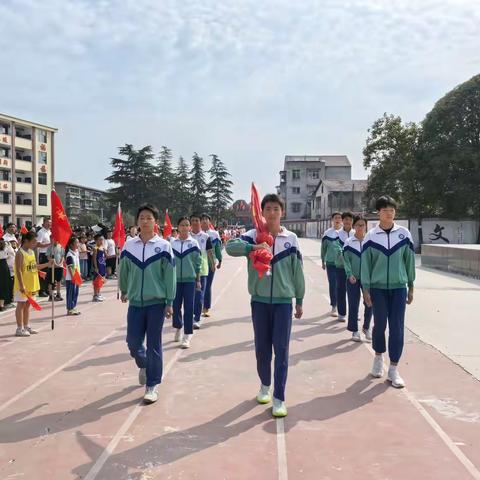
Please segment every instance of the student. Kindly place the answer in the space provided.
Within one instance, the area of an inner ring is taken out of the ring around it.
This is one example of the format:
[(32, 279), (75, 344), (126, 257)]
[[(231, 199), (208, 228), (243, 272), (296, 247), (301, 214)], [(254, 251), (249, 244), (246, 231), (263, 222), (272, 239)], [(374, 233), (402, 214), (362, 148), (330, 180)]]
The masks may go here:
[[(296, 298), (295, 318), (300, 319), (303, 313), (302, 306), (305, 288), (302, 259), (297, 236), (279, 224), (284, 211), (284, 201), (276, 194), (267, 194), (261, 202), (262, 213), (267, 223), (268, 229), (274, 240), (272, 248), (266, 243), (256, 244), (257, 231), (253, 229), (237, 239), (232, 239), (227, 243), (226, 250), (230, 256), (246, 256), (248, 264), (248, 288), (250, 293), (257, 365), (257, 370), (261, 383), (260, 391), (257, 396), (257, 402), (263, 405), (270, 402), (272, 347), (275, 354), (274, 366), (273, 417), (283, 417), (287, 415), (287, 409), (285, 405), (285, 391), (288, 369), (288, 360), (289, 344), (292, 322), (292, 298)], [(258, 272), (253, 267), (253, 263), (249, 256), (249, 252), (269, 248), (274, 256), (271, 262), (271, 274), (259, 278)]]
[(47, 257), (53, 259), (53, 277), (52, 274), (52, 269), (48, 269), (46, 273), (49, 284), (48, 286), (49, 300), (51, 302), (54, 290), (56, 290), (56, 294), (53, 300), (56, 301), (63, 301), (61, 294), (61, 283), (63, 278), (64, 268), (63, 270), (65, 255), (65, 250), (58, 242), (54, 241), (47, 249)]
[[(168, 320), (173, 312), (172, 304), (176, 294), (176, 281), (175, 262), (171, 244), (154, 233), (154, 226), (159, 217), (159, 212), (153, 205), (143, 204), (137, 211), (136, 220), (141, 229), (140, 235), (127, 241), (121, 254), (119, 270), (119, 285), (122, 303), (129, 302), (127, 321), (127, 344), (131, 355), (134, 359), (139, 369), (139, 385), (146, 385), (144, 399), (145, 403), (152, 403), (158, 400), (157, 385), (161, 383), (163, 369), (162, 346), (162, 330), (165, 316)], [(147, 347), (145, 351), (144, 342), (145, 334)]]
[(81, 313), (76, 309), (79, 291), (79, 286), (73, 282), (73, 277), (77, 271), (80, 275), (81, 272), (79, 254), (78, 249), (79, 245), (79, 241), (77, 237), (73, 236), (69, 240), (67, 247), (66, 262), (67, 266), (66, 281), (66, 294), (67, 298), (66, 303), (67, 311), (67, 315), (80, 315)]
[(13, 301), (14, 272), (15, 268), (15, 257), (18, 250), (18, 244), (16, 240), (6, 241), (5, 249), (7, 253), (7, 264), (9, 268), (10, 278), (10, 282), (8, 286), (9, 290), (9, 294), (8, 301), (6, 301), (6, 308), (15, 308), (16, 304)]
[[(345, 242), (343, 249), (343, 257), (345, 270), (347, 278), (348, 318), (348, 323), (347, 330), (352, 332), (352, 340), (358, 343), (362, 341), (360, 333), (358, 330), (358, 322), (359, 306), (362, 286), (361, 281), (361, 255), (367, 224), (365, 219), (361, 216), (355, 216), (353, 222), (353, 226), (355, 230), (354, 236), (348, 238)], [(372, 308), (364, 303), (364, 315), (363, 332), (367, 341), (371, 341), (372, 339), (370, 328), (370, 324), (372, 315)]]
[(6, 305), (11, 302), (10, 295), (10, 272), (7, 261), (8, 259), (7, 242), (0, 236), (0, 312), (5, 310)]
[[(42, 224), (42, 228), (37, 232), (37, 244), (38, 249), (39, 261), (41, 264), (46, 263), (50, 260), (47, 254), (47, 250), (51, 243), (51, 221), (49, 217), (45, 217)], [(41, 279), (40, 280), (40, 288), (39, 297), (47, 297), (49, 296), (48, 292), (51, 280), (51, 278)]]
[(30, 304), (27, 297), (35, 298), (40, 289), (38, 270), (53, 266), (53, 258), (46, 263), (37, 265), (34, 250), (37, 242), (35, 233), (29, 232), (22, 235), (21, 246), (16, 255), (15, 262), (14, 289), (14, 299), (17, 303), (16, 312), (16, 321), (17, 323), (16, 336), (27, 337), (38, 332), (29, 326), (29, 314)]
[(371, 373), (373, 377), (380, 378), (383, 374), (383, 353), (386, 352), (385, 331), (388, 323), (389, 330), (388, 349), (390, 364), (387, 377), (394, 387), (401, 388), (406, 386), (398, 371), (397, 366), (402, 354), (404, 343), (404, 323), (406, 304), (411, 304), (413, 300), (415, 273), (415, 261), (413, 240), (409, 230), (393, 222), (398, 204), (390, 196), (382, 196), (375, 202), (379, 217), (379, 225), (369, 231), (364, 240), (362, 251), (361, 278), (365, 301), (369, 306), (373, 306), (373, 313), (374, 321), (372, 346), (376, 354)]
[(87, 242), (87, 237), (83, 234), (81, 234), (78, 249), (80, 265), (82, 279), (85, 280), (88, 278), (88, 254), (86, 242)]
[[(96, 234), (94, 237), (95, 242), (95, 246), (92, 253), (92, 260), (93, 282), (100, 275), (105, 281), (106, 273), (106, 253), (103, 246), (104, 242), (104, 237), (100, 234)], [(94, 285), (93, 284), (94, 291), (93, 302), (102, 302), (106, 299), (101, 295), (101, 286), (100, 288)]]
[[(173, 327), (176, 329), (175, 338), (176, 343), (181, 341), (181, 348), (185, 349), (190, 347), (193, 330), (193, 314), (195, 294), (195, 290), (201, 290), (201, 284), (200, 277), (202, 262), (202, 256), (198, 242), (190, 236), (190, 221), (188, 217), (182, 217), (177, 221), (179, 235), (178, 238), (171, 238), (171, 245), (175, 256), (176, 270), (176, 296), (173, 305)], [(184, 334), (182, 340), (182, 328), (184, 328)], [(182, 318), (182, 304), (183, 306), (183, 321)]]
[(218, 264), (213, 263), (213, 265), (209, 266), (209, 272), (207, 278), (205, 292), (203, 314), (204, 317), (209, 317), (212, 300), (212, 285), (215, 273), (216, 270), (221, 268), (222, 262), (222, 244), (219, 233), (214, 228), (210, 228), (211, 222), (211, 217), (205, 213), (201, 217), (201, 229), (208, 234), (212, 243), (214, 250), (214, 254)]
[(338, 237), (335, 246), (337, 253), (335, 261), (336, 281), (336, 290), (338, 314), (338, 320), (342, 322), (346, 321), (347, 306), (346, 303), (346, 284), (347, 280), (343, 260), (342, 250), (346, 240), (354, 235), (354, 230), (352, 229), (353, 215), (351, 212), (342, 212), (342, 223), (343, 225), (338, 232)]
[(215, 263), (213, 253), (213, 246), (209, 235), (201, 230), (201, 222), (200, 215), (194, 214), (190, 216), (191, 230), (191, 235), (199, 244), (202, 255), (202, 266), (200, 274), (201, 290), (196, 289), (195, 293), (194, 314), (194, 329), (200, 329), (201, 315), (203, 307), (208, 274), (210, 268), (214, 269)]
[(322, 238), (321, 247), (321, 253), (322, 267), (325, 271), (326, 269), (329, 286), (329, 291), (331, 310), (331, 316), (336, 317), (337, 315), (337, 297), (336, 274), (335, 262), (337, 254), (336, 244), (338, 237), (338, 232), (342, 226), (342, 214), (339, 212), (334, 212), (331, 216), (332, 227), (326, 230)]
[(111, 279), (116, 277), (116, 247), (115, 242), (113, 239), (113, 232), (109, 229), (106, 234), (106, 239), (105, 243), (106, 247), (106, 258), (107, 278)]

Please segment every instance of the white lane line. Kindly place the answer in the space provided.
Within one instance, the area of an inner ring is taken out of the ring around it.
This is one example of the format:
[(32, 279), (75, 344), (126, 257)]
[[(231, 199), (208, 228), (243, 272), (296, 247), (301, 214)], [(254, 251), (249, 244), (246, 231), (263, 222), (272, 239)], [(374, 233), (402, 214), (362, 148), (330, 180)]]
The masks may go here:
[(94, 348), (99, 345), (110, 337), (119, 330), (116, 328), (107, 335), (100, 340), (91, 345), (84, 350), (68, 360), (68, 361), (64, 363), (19, 393), (0, 406), (0, 412), (26, 395), (44, 383), (55, 375), (87, 353)]
[[(118, 444), (123, 437), (127, 432), (141, 412), (143, 404), (143, 398), (134, 408), (100, 456), (87, 474), (84, 480), (95, 480), (97, 476), (110, 456), (112, 455)], [(233, 275), (217, 296), (212, 304), (212, 309), (230, 286), (238, 274), (244, 267), (240, 266)], [(179, 349), (174, 355), (166, 367), (163, 375), (162, 384), (169, 372), (175, 364), (180, 356), (183, 350)]]
[[(480, 472), (476, 467), (434, 419), (428, 412), (415, 398), (408, 390), (407, 388), (403, 388), (402, 392), (414, 407), (422, 416), (440, 438), (447, 447), (455, 456), (471, 475), (476, 480), (480, 480)], [(364, 345), (373, 358), (375, 355), (373, 349), (369, 348), (370, 344), (364, 343)]]
[(283, 417), (276, 419), (277, 459), (278, 469), (278, 480), (288, 480), (288, 474), (287, 457), (285, 436), (284, 421)]

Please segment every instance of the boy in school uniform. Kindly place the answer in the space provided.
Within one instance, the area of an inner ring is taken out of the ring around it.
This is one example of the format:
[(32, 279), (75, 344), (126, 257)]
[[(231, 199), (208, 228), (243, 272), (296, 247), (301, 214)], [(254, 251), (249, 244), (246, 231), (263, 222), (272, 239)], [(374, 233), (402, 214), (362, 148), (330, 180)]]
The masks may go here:
[[(119, 268), (119, 285), (122, 303), (129, 302), (127, 318), (127, 343), (130, 353), (139, 369), (139, 383), (146, 386), (144, 398), (145, 403), (154, 403), (158, 400), (157, 386), (161, 383), (163, 371), (162, 336), (163, 323), (165, 318), (169, 319), (173, 312), (172, 306), (176, 292), (176, 278), (175, 263), (172, 248), (169, 242), (155, 234), (154, 228), (160, 212), (153, 205), (143, 204), (137, 211), (136, 219), (141, 231), (139, 236), (129, 239), (122, 250)], [(146, 350), (143, 344), (146, 335)]]
[[(299, 247), (297, 236), (279, 224), (284, 211), (284, 201), (277, 194), (267, 194), (261, 202), (262, 212), (274, 241), (271, 249), (267, 243), (256, 244), (257, 231), (253, 229), (236, 239), (230, 240), (225, 249), (230, 256), (246, 256), (248, 260), (248, 289), (251, 296), (251, 303), (257, 365), (257, 370), (261, 383), (260, 390), (257, 396), (257, 403), (266, 404), (272, 400), (270, 389), (271, 377), (272, 347), (275, 354), (274, 365), (274, 385), (272, 414), (276, 417), (283, 417), (287, 415), (287, 409), (285, 405), (285, 391), (288, 369), (289, 345), (293, 314), (292, 298), (296, 299), (295, 318), (300, 319), (303, 314), (302, 304), (305, 291), (305, 287), (302, 258)], [(253, 263), (249, 256), (250, 251), (269, 249), (273, 255), (270, 274), (259, 278), (258, 272), (253, 268)]]
[(403, 352), (404, 340), (404, 324), (406, 305), (411, 304), (413, 300), (415, 273), (415, 260), (413, 239), (408, 229), (399, 225), (394, 222), (397, 205), (394, 199), (388, 196), (382, 196), (375, 202), (379, 217), (379, 224), (368, 232), (363, 243), (362, 254), (361, 277), (364, 293), (364, 297), (366, 304), (373, 307), (374, 324), (372, 339), (372, 345), (375, 352), (375, 357), (371, 374), (377, 379), (383, 376), (383, 354), (386, 350), (385, 331), (388, 323), (389, 330), (388, 349), (390, 360), (390, 365), (387, 378), (396, 389), (404, 387), (405, 383), (398, 371), (397, 366)]
[(321, 253), (322, 267), (325, 271), (326, 269), (329, 286), (329, 291), (331, 310), (331, 316), (336, 317), (337, 315), (337, 292), (336, 271), (335, 262), (337, 255), (336, 243), (338, 238), (338, 232), (342, 227), (342, 214), (339, 212), (334, 212), (331, 216), (332, 226), (324, 232), (321, 243)]

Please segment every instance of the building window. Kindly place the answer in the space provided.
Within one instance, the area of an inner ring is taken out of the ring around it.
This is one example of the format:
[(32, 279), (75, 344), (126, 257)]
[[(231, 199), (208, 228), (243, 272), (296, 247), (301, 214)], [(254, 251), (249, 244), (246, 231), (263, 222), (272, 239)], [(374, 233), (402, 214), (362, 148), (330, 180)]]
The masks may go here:
[(320, 170), (316, 169), (309, 169), (307, 172), (308, 177), (312, 179), (319, 179), (320, 177)]
[(38, 141), (41, 143), (47, 143), (48, 138), (47, 136), (47, 132), (44, 130), (38, 130)]
[(5, 204), (10, 204), (10, 194), (8, 193), (2, 193), (2, 203)]
[(47, 164), (47, 152), (39, 152), (39, 163), (42, 164)]
[(300, 178), (300, 170), (292, 170), (292, 179), (295, 180), (299, 180)]
[(299, 213), (301, 209), (301, 203), (296, 203), (296, 202), (291, 204), (291, 209), (293, 213)]
[(38, 173), (38, 183), (42, 185), (47, 185), (47, 173)]
[(38, 197), (38, 202), (39, 206), (48, 206), (48, 202), (47, 198), (48, 198), (46, 194), (39, 194)]
[(300, 194), (300, 187), (292, 187), (292, 194)]

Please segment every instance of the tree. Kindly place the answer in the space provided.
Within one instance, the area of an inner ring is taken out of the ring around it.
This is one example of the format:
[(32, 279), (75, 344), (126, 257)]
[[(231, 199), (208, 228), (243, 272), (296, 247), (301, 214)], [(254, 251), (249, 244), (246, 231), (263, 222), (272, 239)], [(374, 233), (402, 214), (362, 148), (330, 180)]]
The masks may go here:
[(209, 171), (210, 181), (208, 185), (208, 192), (210, 193), (209, 204), (216, 225), (218, 223), (221, 217), (225, 212), (230, 204), (233, 200), (231, 187), (234, 183), (229, 179), (231, 176), (223, 162), (219, 159), (217, 155), (212, 154), (212, 165)]
[(207, 196), (208, 186), (205, 179), (204, 164), (203, 158), (201, 157), (195, 152), (192, 158), (192, 167), (190, 171), (190, 190), (191, 210), (192, 212), (201, 213), (207, 208)]
[(155, 195), (156, 197), (156, 206), (162, 211), (173, 207), (174, 174), (172, 170), (172, 151), (167, 147), (162, 145), (158, 158), (158, 162), (156, 172), (156, 181), (157, 187)]
[(139, 150), (135, 150), (131, 144), (125, 144), (125, 146), (119, 148), (119, 153), (123, 158), (111, 158), (111, 164), (113, 168), (113, 173), (105, 179), (111, 184), (118, 185), (108, 190), (107, 195), (109, 202), (116, 206), (121, 201), (123, 210), (133, 214), (138, 206), (143, 203), (152, 201), (154, 187), (155, 173), (155, 167), (151, 163), (154, 157), (151, 146), (146, 146)]
[[(480, 75), (478, 75), (458, 86), (437, 101), (434, 107), (423, 122), (423, 142), (426, 158), (433, 167), (429, 179), (430, 184), (437, 193), (437, 202), (439, 206), (440, 213), (446, 217), (455, 218), (470, 216), (480, 221)], [(480, 226), (477, 237), (477, 243), (480, 243)]]
[(172, 209), (175, 219), (180, 216), (190, 215), (191, 211), (191, 194), (189, 173), (187, 164), (183, 157), (180, 155), (174, 177), (173, 183), (174, 187), (172, 195), (174, 200)]
[(375, 122), (369, 132), (364, 152), (364, 166), (371, 169), (366, 195), (370, 206), (373, 199), (386, 194), (390, 195), (400, 202), (400, 213), (417, 218), (419, 227), (419, 243), (423, 243), (422, 226), (422, 219), (434, 209), (429, 195), (429, 190), (425, 188), (426, 178), (430, 171), (424, 157), (421, 139), (421, 127), (414, 123), (403, 124), (400, 117), (385, 114)]

